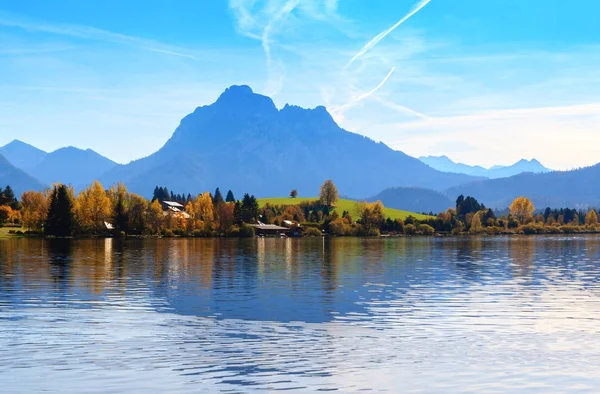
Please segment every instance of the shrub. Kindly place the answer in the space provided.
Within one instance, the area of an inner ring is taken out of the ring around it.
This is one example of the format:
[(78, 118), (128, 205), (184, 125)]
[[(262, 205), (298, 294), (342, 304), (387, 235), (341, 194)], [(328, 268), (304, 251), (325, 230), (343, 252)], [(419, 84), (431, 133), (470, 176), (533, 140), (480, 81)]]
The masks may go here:
[(561, 234), (563, 233), (561, 229), (557, 226), (550, 226), (546, 227), (546, 232), (549, 234)]
[(320, 230), (322, 230), (322, 228), (321, 224), (314, 222), (304, 222), (300, 224), (304, 228), (316, 228)]
[(173, 230), (173, 233), (178, 236), (185, 236), (187, 235), (185, 230), (181, 229), (182, 228), (178, 228)]
[(416, 227), (412, 224), (406, 224), (404, 230), (405, 234), (410, 235), (412, 235), (416, 233)]
[(169, 238), (174, 237), (174, 234), (172, 230), (168, 229), (166, 230), (164, 230), (162, 236), (166, 238)]
[(255, 230), (253, 227), (246, 224), (242, 224), (239, 231), (239, 237), (247, 238), (254, 237), (255, 235)]
[(322, 236), (322, 234), (320, 230), (314, 227), (306, 227), (303, 232), (303, 236), (310, 236), (315, 237)]
[(368, 229), (364, 235), (368, 237), (378, 237), (380, 236), (380, 232), (378, 228), (370, 228), (369, 231)]
[(418, 231), (423, 234), (426, 235), (433, 235), (435, 232), (434, 228), (427, 224), (420, 224), (418, 227)]
[(504, 229), (500, 227), (492, 226), (485, 228), (485, 232), (488, 234), (495, 235), (500, 234), (502, 233)]
[(522, 225), (517, 228), (517, 233), (520, 234), (525, 234), (529, 235), (538, 234), (545, 234), (547, 231), (545, 227), (537, 224), (529, 223), (531, 224)]

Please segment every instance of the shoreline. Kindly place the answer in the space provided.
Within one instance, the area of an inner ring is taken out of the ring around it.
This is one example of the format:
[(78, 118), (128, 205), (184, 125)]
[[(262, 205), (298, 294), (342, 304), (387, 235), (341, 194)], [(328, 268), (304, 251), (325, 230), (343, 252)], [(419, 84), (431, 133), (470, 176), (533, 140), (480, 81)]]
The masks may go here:
[(134, 239), (163, 239), (167, 240), (172, 239), (255, 239), (259, 238), (268, 239), (287, 239), (342, 238), (374, 239), (401, 238), (483, 238), (535, 236), (548, 237), (557, 236), (600, 235), (599, 231), (580, 231), (576, 232), (531, 233), (504, 232), (500, 233), (481, 233), (477, 234), (471, 233), (461, 233), (457, 234), (447, 233), (423, 234), (382, 234), (378, 236), (360, 236), (356, 235), (344, 236), (329, 235), (296, 237), (264, 236), (243, 237), (235, 236), (211, 236), (201, 237), (173, 235), (175, 236), (149, 235), (111, 236), (104, 235), (98, 236), (92, 236), (88, 235), (80, 236), (60, 237), (35, 234), (4, 232), (0, 232), (0, 240), (7, 239), (16, 239), (69, 240), (88, 240), (111, 239), (121, 240)]

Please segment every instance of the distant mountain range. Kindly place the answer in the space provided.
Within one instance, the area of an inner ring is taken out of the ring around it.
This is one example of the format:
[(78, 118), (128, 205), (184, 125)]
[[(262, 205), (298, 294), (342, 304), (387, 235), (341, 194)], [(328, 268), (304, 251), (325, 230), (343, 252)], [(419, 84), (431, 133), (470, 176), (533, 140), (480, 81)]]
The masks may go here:
[(34, 167), (40, 163), (46, 156), (48, 153), (33, 146), (18, 140), (15, 140), (0, 148), (0, 154), (13, 165), (18, 168), (26, 170)]
[(10, 184), (18, 194), (29, 189), (40, 190), (58, 181), (80, 188), (98, 179), (107, 187), (122, 180), (131, 191), (149, 197), (157, 184), (182, 193), (197, 193), (219, 187), (223, 190), (232, 189), (237, 197), (246, 191), (260, 197), (285, 196), (294, 188), (306, 195), (316, 195), (323, 181), (332, 178), (343, 195), (359, 197), (371, 195), (370, 200), (381, 200), (386, 206), (420, 212), (443, 211), (452, 206), (458, 194), (471, 195), (489, 207), (506, 208), (514, 198), (523, 195), (531, 198), (537, 207), (573, 207), (585, 205), (600, 208), (600, 165), (567, 172), (551, 172), (536, 160), (522, 160), (511, 166), (486, 168), (455, 163), (445, 156), (416, 159), (363, 136), (349, 132), (339, 127), (324, 107), (308, 109), (287, 105), (279, 111), (270, 98), (253, 92), (248, 86), (232, 86), (222, 93), (215, 103), (197, 108), (183, 119), (170, 139), (156, 153), (125, 165), (119, 165), (93, 151), (67, 147), (48, 153), (20, 141), (13, 141), (0, 149), (0, 168), (0, 186)]
[(531, 199), (535, 206), (540, 209), (547, 207), (574, 207), (587, 206), (600, 208), (600, 163), (593, 166), (571, 171), (558, 171), (540, 174), (524, 173), (512, 177), (479, 181), (450, 188), (444, 192), (447, 196), (469, 195), (475, 197), (489, 207), (496, 208), (507, 208), (515, 197), (525, 196)]
[(246, 191), (262, 197), (287, 195), (291, 189), (297, 189), (305, 194), (316, 194), (324, 180), (333, 179), (341, 192), (347, 195), (363, 195), (394, 186), (416, 186), (439, 190), (478, 179), (467, 175), (444, 173), (433, 169), (416, 159), (363, 136), (341, 129), (324, 107), (308, 109), (287, 105), (279, 111), (270, 98), (253, 92), (249, 86), (232, 86), (223, 93), (214, 104), (198, 108), (183, 119), (173, 135), (158, 152), (129, 164), (117, 166), (99, 179), (104, 185), (123, 180), (130, 190), (148, 196), (156, 185), (166, 185), (173, 190), (194, 193), (219, 187), (223, 190), (231, 189), (238, 195)]
[(469, 175), (494, 179), (508, 177), (527, 172), (538, 173), (544, 173), (552, 171), (545, 167), (537, 159), (527, 160), (523, 159), (509, 166), (494, 166), (488, 169), (481, 166), (472, 166), (460, 163), (456, 163), (446, 156), (423, 156), (418, 159), (424, 163), (437, 170), (446, 172), (466, 174)]
[(32, 177), (22, 170), (17, 168), (8, 161), (4, 156), (0, 155), (0, 183), (1, 187), (5, 187), (6, 185), (10, 185), (16, 196), (20, 196), (22, 192), (30, 190), (40, 190), (44, 189), (44, 185)]
[(36, 166), (27, 170), (27, 172), (37, 179), (48, 185), (59, 182), (72, 185), (78, 189), (89, 184), (94, 180), (98, 178), (116, 165), (116, 163), (90, 149), (84, 150), (72, 147), (66, 147), (47, 154)]
[[(4, 185), (9, 184), (16, 190), (20, 190), (16, 185), (20, 183), (32, 185), (31, 189), (39, 190), (58, 182), (72, 185), (77, 188), (82, 188), (105, 173), (117, 164), (90, 149), (84, 150), (72, 147), (67, 147), (48, 153), (33, 146), (18, 140), (14, 141), (0, 148), (0, 153), (3, 157), (2, 168), (8, 168), (7, 164), (11, 167), (10, 171), (6, 170), (0, 174), (0, 184)], [(21, 182), (15, 177), (21, 177), (26, 174), (27, 181)]]

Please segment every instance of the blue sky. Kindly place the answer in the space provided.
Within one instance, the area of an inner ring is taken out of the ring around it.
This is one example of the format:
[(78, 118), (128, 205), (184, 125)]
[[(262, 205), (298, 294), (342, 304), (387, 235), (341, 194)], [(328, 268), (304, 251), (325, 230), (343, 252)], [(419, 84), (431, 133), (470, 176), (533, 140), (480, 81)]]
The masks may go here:
[(93, 149), (121, 163), (153, 153), (170, 137), (180, 119), (196, 107), (212, 103), (225, 88), (233, 84), (247, 84), (260, 93), (270, 95), (279, 107), (287, 103), (310, 107), (325, 105), (342, 127), (368, 136), (414, 156), (443, 153), (458, 161), (480, 165), (506, 164), (534, 156), (550, 167), (562, 170), (599, 162), (600, 126), (600, 1), (582, 0), (575, 3), (553, 0), (400, 0), (388, 1), (342, 0), (118, 1), (89, 2), (76, 0), (4, 0), (0, 5), (0, 146), (17, 138), (49, 151), (67, 145)]

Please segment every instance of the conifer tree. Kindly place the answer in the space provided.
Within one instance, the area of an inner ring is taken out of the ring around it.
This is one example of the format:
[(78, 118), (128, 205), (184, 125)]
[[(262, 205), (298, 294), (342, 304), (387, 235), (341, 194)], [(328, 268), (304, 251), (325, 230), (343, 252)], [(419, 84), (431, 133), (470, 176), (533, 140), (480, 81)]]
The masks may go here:
[(65, 185), (54, 186), (51, 194), (48, 213), (44, 230), (47, 235), (57, 236), (62, 237), (71, 236), (73, 231), (74, 224), (73, 213), (73, 201), (68, 189)]
[(235, 198), (232, 191), (230, 190), (229, 190), (226, 196), (226, 202), (230, 203), (232, 202), (236, 202)]
[(216, 205), (224, 201), (222, 194), (220, 191), (220, 190), (217, 186), (213, 199), (213, 204)]

